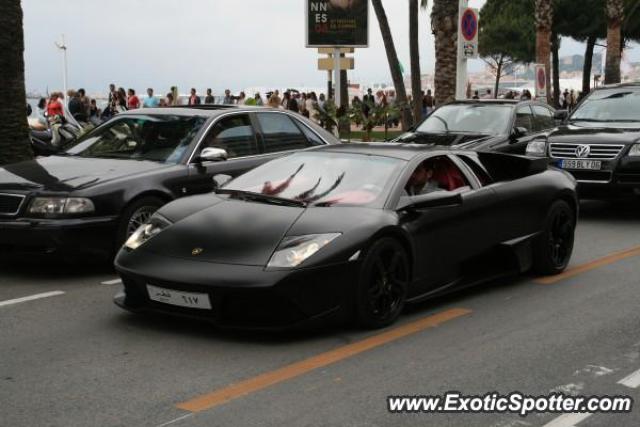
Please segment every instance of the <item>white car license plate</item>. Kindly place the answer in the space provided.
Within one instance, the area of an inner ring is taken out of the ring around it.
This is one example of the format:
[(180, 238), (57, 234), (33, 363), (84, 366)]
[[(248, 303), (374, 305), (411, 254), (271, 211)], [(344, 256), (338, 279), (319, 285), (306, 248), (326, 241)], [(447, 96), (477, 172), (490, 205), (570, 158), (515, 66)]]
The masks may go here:
[(191, 308), (202, 309), (212, 309), (208, 294), (185, 292), (153, 286), (154, 285), (147, 285), (147, 289), (150, 299), (159, 302), (172, 305)]
[(600, 170), (602, 166), (602, 161), (586, 160), (561, 160), (560, 167), (564, 169), (585, 170)]

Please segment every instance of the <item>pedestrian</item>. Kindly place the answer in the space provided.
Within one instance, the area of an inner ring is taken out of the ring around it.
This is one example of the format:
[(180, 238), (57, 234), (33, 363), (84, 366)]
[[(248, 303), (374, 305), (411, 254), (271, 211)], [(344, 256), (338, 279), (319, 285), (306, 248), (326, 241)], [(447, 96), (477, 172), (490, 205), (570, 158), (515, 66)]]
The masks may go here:
[(283, 104), (284, 109), (295, 112), (299, 112), (297, 102), (294, 97), (292, 97), (290, 92), (288, 91), (284, 93)]
[(223, 100), (223, 104), (228, 105), (230, 105), (234, 104), (233, 96), (231, 94), (230, 90), (228, 89), (225, 90), (225, 95)]
[(87, 118), (85, 109), (81, 101), (80, 96), (75, 90), (69, 89), (67, 95), (69, 100), (68, 105), (69, 112), (74, 119), (79, 122), (86, 122)]
[(190, 96), (188, 100), (188, 104), (189, 106), (193, 106), (200, 105), (201, 103), (201, 99), (197, 94), (197, 92), (195, 88), (191, 88), (190, 92)]
[(278, 109), (282, 109), (282, 102), (275, 92), (269, 97), (268, 101), (267, 106), (273, 108)]
[(90, 113), (90, 101), (89, 97), (86, 96), (86, 92), (84, 88), (81, 88), (77, 90), (80, 98), (80, 100), (83, 106), (86, 117), (89, 117)]
[(246, 96), (245, 92), (241, 91), (237, 100), (237, 104), (240, 105), (245, 105), (246, 100)]
[(209, 87), (206, 91), (206, 95), (204, 100), (204, 104), (214, 104), (214, 100), (215, 101), (212, 93), (212, 89), (210, 88)]
[(90, 119), (97, 118), (101, 117), (100, 116), (100, 110), (97, 105), (97, 103), (95, 99), (91, 99), (90, 101), (89, 114)]
[(491, 89), (486, 89), (486, 91), (482, 98), (485, 99), (491, 99), (493, 98), (492, 91)]
[(575, 108), (577, 104), (577, 99), (575, 93), (576, 92), (572, 89), (570, 92), (569, 97), (569, 103), (568, 107), (569, 111), (573, 111)]
[(255, 94), (254, 98), (256, 103), (255, 105), (259, 106), (263, 106), (264, 104), (263, 100), (260, 93), (259, 92)]
[(309, 98), (307, 94), (303, 92), (300, 96), (300, 100), (298, 104), (299, 106), (300, 112), (304, 117), (309, 118), (310, 118), (310, 112), (308, 108), (307, 102)]
[[(425, 96), (424, 97), (423, 103), (426, 110), (426, 115), (429, 115), (432, 111), (434, 107), (434, 100), (431, 89), (428, 89)], [(476, 94), (477, 96), (477, 92), (476, 90)]]
[(153, 88), (148, 88), (147, 91), (147, 96), (144, 100), (143, 103), (143, 107), (146, 108), (155, 108), (159, 106), (159, 100), (154, 96), (154, 92)]
[(319, 118), (319, 114), (318, 101), (317, 95), (315, 92), (311, 92), (308, 96), (306, 102), (306, 110), (308, 113), (308, 117), (315, 122), (318, 122)]
[(124, 89), (125, 88), (119, 87), (116, 93), (115, 109), (114, 114), (117, 114), (122, 112), (127, 111), (128, 107), (127, 106), (127, 95)]
[(129, 88), (127, 92), (127, 109), (131, 110), (140, 108), (141, 103), (139, 99), (135, 93), (134, 89)]
[(163, 106), (169, 106), (167, 107), (173, 106), (175, 101), (174, 96), (172, 92), (168, 92), (165, 99), (165, 105)]
[(324, 110), (326, 102), (326, 98), (324, 93), (322, 93), (319, 95), (318, 104), (319, 109)]

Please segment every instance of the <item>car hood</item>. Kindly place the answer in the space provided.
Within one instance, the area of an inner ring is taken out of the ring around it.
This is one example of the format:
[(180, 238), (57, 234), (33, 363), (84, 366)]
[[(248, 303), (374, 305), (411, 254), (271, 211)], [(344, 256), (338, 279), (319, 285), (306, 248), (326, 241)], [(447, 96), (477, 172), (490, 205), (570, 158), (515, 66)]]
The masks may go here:
[(564, 125), (559, 127), (549, 134), (548, 138), (550, 143), (567, 143), (598, 144), (630, 144), (636, 142), (640, 139), (640, 126), (628, 127), (615, 127), (605, 126), (601, 123), (580, 122)]
[(114, 159), (105, 159), (54, 156), (50, 157), (43, 157), (33, 160), (16, 163), (0, 167), (0, 191), (5, 190), (24, 192), (38, 191), (53, 192), (69, 192), (86, 188), (116, 179), (147, 172), (151, 170), (164, 168), (168, 166), (154, 162)]
[[(228, 199), (222, 202), (212, 202), (213, 205), (190, 214), (174, 224), (142, 246), (141, 250), (152, 252), (166, 256), (191, 259), (195, 261), (229, 264), (263, 266), (267, 264), (271, 256), (284, 236), (304, 211), (303, 207), (282, 206)], [(162, 210), (158, 213), (163, 214)]]
[(494, 137), (483, 134), (457, 133), (426, 133), (412, 132), (403, 135), (396, 140), (396, 142), (421, 144), (447, 146), (469, 146), (484, 142)]

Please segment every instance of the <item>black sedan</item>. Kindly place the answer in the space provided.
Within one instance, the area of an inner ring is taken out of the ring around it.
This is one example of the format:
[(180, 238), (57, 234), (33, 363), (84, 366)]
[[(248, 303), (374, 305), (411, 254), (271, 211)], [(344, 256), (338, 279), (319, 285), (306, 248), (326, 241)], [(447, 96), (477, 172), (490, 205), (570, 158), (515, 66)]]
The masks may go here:
[(530, 156), (549, 156), (552, 165), (568, 170), (579, 181), (579, 194), (585, 198), (622, 198), (640, 196), (640, 83), (601, 87), (595, 90), (580, 103), (562, 126), (538, 137), (530, 143), (527, 152)]
[(495, 151), (516, 154), (525, 154), (528, 143), (556, 126), (555, 110), (546, 104), (534, 101), (521, 101), (505, 99), (495, 100), (468, 100), (452, 102), (439, 107), (424, 120), (408, 132), (397, 138), (394, 142), (416, 143), (434, 146), (442, 146), (482, 151)]
[(501, 154), (427, 149), (417, 145), (389, 144), (352, 144), (313, 149), (278, 159), (240, 176), (211, 194), (186, 198), (165, 206), (130, 237), (116, 258), (116, 268), (124, 282), (124, 291), (115, 296), (115, 302), (125, 309), (200, 317), (222, 326), (257, 328), (277, 328), (302, 324), (327, 317), (355, 317), (361, 326), (376, 328), (395, 322), (406, 302), (413, 302), (500, 276), (534, 269), (543, 275), (563, 272), (571, 256), (578, 207), (574, 181), (568, 173), (548, 168), (546, 160)]
[(121, 114), (81, 138), (76, 145), (57, 155), (0, 167), (0, 252), (74, 252), (114, 254), (130, 234), (149, 219), (159, 207), (179, 197), (209, 192), (216, 186), (212, 176), (219, 174), (237, 176), (284, 153), (321, 145), (339, 144), (335, 137), (301, 116), (278, 110), (254, 108), (184, 108), (140, 109)]

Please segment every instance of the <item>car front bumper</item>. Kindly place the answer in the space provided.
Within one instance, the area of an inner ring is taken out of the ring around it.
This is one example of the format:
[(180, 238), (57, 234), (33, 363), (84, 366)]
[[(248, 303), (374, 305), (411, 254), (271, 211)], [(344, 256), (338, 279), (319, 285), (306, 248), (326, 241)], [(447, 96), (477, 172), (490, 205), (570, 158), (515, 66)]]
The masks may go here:
[(104, 217), (68, 219), (30, 219), (0, 220), (0, 252), (7, 253), (37, 253), (41, 254), (58, 253), (87, 253), (108, 254), (113, 251), (115, 242), (115, 235), (117, 228), (117, 217)]
[[(116, 259), (116, 269), (123, 281), (124, 289), (113, 298), (118, 306), (133, 312), (159, 313), (205, 320), (223, 328), (276, 330), (310, 326), (325, 321), (329, 318), (342, 319), (347, 315), (357, 275), (357, 262), (346, 262), (322, 267), (292, 270), (265, 271), (264, 267), (209, 263), (178, 258), (170, 258), (140, 250), (129, 253), (121, 252)], [(147, 285), (187, 292), (204, 293), (208, 295), (212, 308), (208, 310), (181, 307), (150, 300), (147, 289)]]

